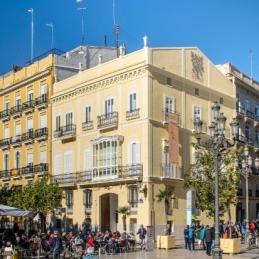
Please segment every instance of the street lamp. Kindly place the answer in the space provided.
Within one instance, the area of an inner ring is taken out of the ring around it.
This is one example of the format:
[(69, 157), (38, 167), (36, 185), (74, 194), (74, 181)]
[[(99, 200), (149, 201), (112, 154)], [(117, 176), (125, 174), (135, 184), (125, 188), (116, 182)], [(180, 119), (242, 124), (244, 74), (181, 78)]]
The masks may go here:
[[(220, 157), (222, 152), (235, 145), (229, 142), (225, 137), (224, 133), (226, 124), (226, 118), (222, 112), (220, 112), (220, 106), (218, 102), (214, 102), (211, 108), (212, 112), (212, 116), (213, 120), (209, 126), (210, 134), (209, 138), (203, 143), (201, 143), (202, 121), (199, 119), (195, 119), (194, 122), (195, 137), (196, 137), (199, 147), (203, 148), (213, 155), (214, 161), (215, 186), (215, 243), (213, 251), (213, 259), (222, 259), (222, 251), (220, 248), (219, 225), (219, 170), (218, 166)], [(232, 128), (232, 133), (234, 141), (235, 140), (238, 124), (234, 119), (230, 124)]]
[[(238, 159), (236, 159), (235, 165), (238, 170), (239, 170), (241, 175), (245, 178), (246, 190), (246, 241), (248, 247), (249, 245), (249, 232), (250, 234), (249, 227), (249, 177), (251, 173), (252, 170), (251, 169), (253, 164), (253, 160), (251, 156), (249, 154), (249, 150), (247, 146), (245, 146), (242, 156), (241, 167)], [(255, 167), (257, 171), (259, 168), (259, 158), (256, 158), (255, 161)]]

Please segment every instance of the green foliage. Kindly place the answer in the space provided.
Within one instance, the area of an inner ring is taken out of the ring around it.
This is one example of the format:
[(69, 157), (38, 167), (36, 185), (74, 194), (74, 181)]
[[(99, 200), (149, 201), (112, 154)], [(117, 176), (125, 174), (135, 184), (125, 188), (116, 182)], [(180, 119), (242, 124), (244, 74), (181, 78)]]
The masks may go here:
[(130, 208), (127, 206), (122, 206), (118, 208), (118, 212), (119, 214), (128, 215), (130, 212)]
[(174, 190), (173, 187), (169, 186), (165, 186), (165, 189), (163, 190), (159, 190), (159, 193), (156, 195), (157, 199), (158, 202), (165, 201), (167, 201), (172, 198), (174, 194)]
[[(205, 211), (208, 217), (213, 217), (215, 212), (214, 179), (214, 164), (213, 155), (209, 152), (197, 150), (196, 146), (196, 150), (199, 155), (197, 155), (195, 165), (192, 166), (189, 173), (185, 177), (185, 188), (189, 189), (193, 189), (196, 193), (196, 208), (202, 211)], [(231, 204), (236, 205), (238, 201), (237, 193), (240, 180), (240, 176), (239, 172), (235, 169), (235, 158), (239, 156), (239, 152), (232, 150), (228, 150), (220, 155), (218, 164), (219, 168), (219, 200), (220, 208), (219, 208), (221, 217), (226, 211), (231, 221), (230, 208)]]
[(16, 190), (12, 188), (8, 188), (4, 187), (0, 190), (0, 204), (7, 205), (8, 205), (8, 200), (12, 195), (12, 193)]
[(43, 178), (38, 180), (31, 186), (26, 186), (25, 188), (17, 190), (12, 192), (12, 195), (8, 199), (8, 205), (29, 210), (35, 213), (39, 213), (45, 216), (50, 212), (54, 212), (54, 208), (55, 209), (61, 205), (62, 195), (62, 190), (56, 185), (48, 182), (48, 178)]

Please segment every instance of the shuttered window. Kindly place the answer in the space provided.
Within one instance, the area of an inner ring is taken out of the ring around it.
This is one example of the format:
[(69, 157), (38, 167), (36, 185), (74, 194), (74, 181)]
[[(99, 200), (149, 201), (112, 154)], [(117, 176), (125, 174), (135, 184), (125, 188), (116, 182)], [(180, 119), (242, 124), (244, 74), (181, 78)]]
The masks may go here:
[(39, 159), (40, 163), (47, 163), (47, 152), (45, 151), (41, 151), (40, 154)]
[(41, 115), (40, 118), (40, 128), (46, 128), (47, 126), (47, 115)]
[(5, 128), (4, 131), (4, 138), (9, 138), (10, 136), (10, 132), (9, 128)]
[(28, 153), (27, 156), (27, 165), (33, 164), (33, 153)]
[(64, 155), (64, 173), (67, 174), (72, 173), (73, 164), (71, 163), (73, 163), (72, 156), (72, 151), (67, 151)]
[(129, 99), (130, 103), (130, 108), (129, 106), (130, 109), (128, 110), (132, 111), (136, 110), (137, 106), (136, 101), (136, 93), (131, 93), (130, 96), (130, 101)]
[(40, 95), (48, 94), (47, 93), (47, 84), (43, 84), (45, 85), (41, 85), (40, 88)]
[(33, 129), (33, 119), (31, 118), (27, 120), (27, 129), (28, 131), (32, 129)]
[(56, 175), (61, 174), (61, 154), (56, 154), (54, 164), (54, 174)]
[(91, 170), (93, 167), (93, 155), (92, 148), (89, 148), (85, 150), (84, 153), (84, 170)]
[(130, 164), (133, 165), (140, 164), (140, 144), (136, 142), (132, 142), (134, 143), (131, 143), (130, 150), (130, 157), (131, 159)]
[(16, 135), (21, 135), (21, 124), (16, 124), (15, 127), (15, 135), (18, 136)]

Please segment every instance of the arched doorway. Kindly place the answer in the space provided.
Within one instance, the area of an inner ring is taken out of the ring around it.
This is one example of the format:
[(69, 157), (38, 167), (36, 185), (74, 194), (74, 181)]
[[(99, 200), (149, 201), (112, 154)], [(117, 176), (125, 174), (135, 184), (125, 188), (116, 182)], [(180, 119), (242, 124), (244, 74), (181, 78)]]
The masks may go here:
[(113, 193), (110, 193), (100, 196), (100, 222), (101, 230), (104, 231), (108, 230), (112, 231), (116, 231), (117, 229), (118, 217), (117, 213), (118, 209), (118, 195)]

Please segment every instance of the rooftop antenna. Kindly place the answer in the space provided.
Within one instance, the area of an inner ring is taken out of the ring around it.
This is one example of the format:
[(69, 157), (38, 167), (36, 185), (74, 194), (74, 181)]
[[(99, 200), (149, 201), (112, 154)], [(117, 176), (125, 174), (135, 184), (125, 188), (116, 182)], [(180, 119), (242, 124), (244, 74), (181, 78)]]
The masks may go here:
[(119, 25), (116, 24), (116, 15), (115, 0), (113, 0), (113, 23), (114, 33), (115, 41), (115, 45), (117, 52), (117, 58), (119, 55), (119, 33), (120, 29)]
[(31, 8), (27, 10), (29, 11), (27, 12), (31, 13), (31, 61), (33, 60), (34, 56), (34, 10), (35, 9)]
[(85, 23), (85, 17), (86, 7), (84, 6), (82, 6), (83, 3), (83, 0), (76, 0), (77, 3), (81, 4), (81, 6), (82, 7), (77, 8), (77, 10), (81, 12), (81, 45), (83, 46), (85, 42), (85, 25), (84, 27)]
[(51, 51), (53, 49), (54, 45), (54, 26), (52, 22), (50, 23), (48, 23), (45, 25), (51, 29)]
[(250, 64), (250, 72), (251, 82), (253, 79), (253, 52), (250, 48), (249, 52)]

